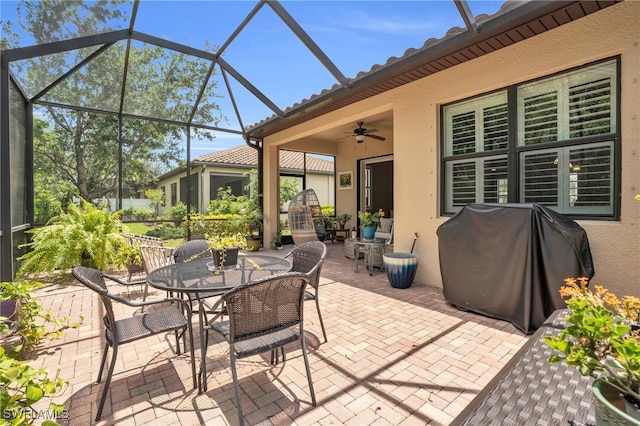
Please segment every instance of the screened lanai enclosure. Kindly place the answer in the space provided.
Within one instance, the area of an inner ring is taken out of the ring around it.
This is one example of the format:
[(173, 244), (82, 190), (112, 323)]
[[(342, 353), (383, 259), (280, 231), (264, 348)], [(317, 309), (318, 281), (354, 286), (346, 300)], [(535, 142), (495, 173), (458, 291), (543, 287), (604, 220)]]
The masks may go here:
[[(3, 12), (13, 4), (32, 27), (33, 45), (12, 48), (10, 25), (3, 13), (3, 29), (9, 38), (3, 41), (0, 110), (2, 114), (1, 129), (0, 176), (1, 180), (0, 279), (12, 280), (21, 245), (28, 241), (27, 230), (46, 221), (48, 212), (80, 198), (94, 203), (115, 198), (117, 209), (123, 208), (123, 200), (134, 198), (161, 174), (173, 166), (190, 165), (195, 156), (193, 147), (209, 144), (209, 151), (215, 150), (214, 139), (233, 137), (258, 151), (258, 171), (261, 167), (261, 141), (247, 133), (245, 125), (269, 116), (285, 116), (284, 107), (298, 100), (282, 98), (278, 93), (266, 94), (250, 80), (251, 70), (246, 75), (233, 65), (234, 58), (250, 55), (239, 40), (267, 23), (281, 27), (281, 39), (288, 40), (285, 54), (306, 55), (327, 71), (328, 80), (318, 82), (317, 90), (335, 83), (348, 86), (347, 79), (279, 2), (253, 2), (219, 3), (217, 19), (237, 20), (237, 27), (229, 33), (214, 46), (205, 40), (200, 46), (177, 43), (166, 38), (139, 31), (138, 26), (147, 28), (150, 8), (189, 9), (194, 20), (205, 7), (219, 2), (152, 2), (145, 4), (135, 1), (122, 3), (70, 2), (47, 6), (33, 2), (3, 2)], [(68, 180), (67, 185), (53, 185), (57, 191), (34, 202), (34, 186), (47, 187), (51, 179)], [(188, 210), (195, 204), (197, 177), (188, 172), (185, 204)], [(35, 171), (45, 171), (38, 179), (34, 181)], [(273, 46), (270, 55), (283, 54)], [(272, 75), (265, 78), (280, 80), (284, 76)], [(161, 23), (156, 21), (154, 31), (161, 31)], [(258, 193), (263, 181), (258, 172)], [(43, 142), (34, 148), (33, 138)], [(280, 40), (266, 42), (267, 48)]]
[[(219, 150), (224, 143), (247, 144), (258, 153), (258, 193), (263, 192), (263, 141), (267, 137), (285, 129), (534, 36), (615, 3), (611, 1), (585, 2), (563, 1), (508, 2), (454, 0), (443, 2), (386, 2), (393, 7), (410, 10), (418, 23), (410, 28), (400, 21), (396, 34), (384, 27), (378, 2), (178, 1), (59, 2), (3, 1), (0, 70), (0, 280), (12, 281), (23, 244), (29, 240), (27, 231), (43, 223), (68, 203), (83, 199), (99, 205), (113, 199), (117, 210), (123, 207), (123, 202), (155, 188), (152, 183), (162, 174), (178, 167), (186, 168), (186, 203), (188, 210), (196, 196), (192, 161), (200, 154)], [(345, 128), (332, 128), (311, 136), (330, 148), (313, 154), (332, 155), (345, 130), (353, 131), (354, 123)], [(390, 51), (390, 39), (402, 32), (403, 49)], [(392, 135), (392, 118), (380, 132)]]

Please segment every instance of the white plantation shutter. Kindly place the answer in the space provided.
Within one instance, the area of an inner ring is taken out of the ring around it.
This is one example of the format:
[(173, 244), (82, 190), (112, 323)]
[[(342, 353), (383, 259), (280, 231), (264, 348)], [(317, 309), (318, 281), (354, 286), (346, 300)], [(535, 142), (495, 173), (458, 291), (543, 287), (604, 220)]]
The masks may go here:
[(612, 77), (607, 77), (601, 79), (576, 85), (569, 88), (569, 138), (575, 138), (601, 134), (606, 134), (611, 133), (613, 112), (612, 103)]
[(485, 157), (478, 159), (451, 161), (447, 163), (447, 180), (452, 185), (446, 193), (451, 194), (447, 201), (447, 208), (460, 208), (469, 203), (480, 202), (492, 203), (507, 202), (507, 156), (497, 156)]
[(454, 156), (499, 149), (506, 149), (508, 145), (508, 122), (507, 91), (502, 91), (497, 93), (467, 101), (444, 108), (443, 112), (445, 121), (445, 156)]
[[(616, 151), (620, 147), (617, 127), (619, 59), (613, 59), (539, 80), (514, 86), (509, 89), (442, 107), (443, 125), (444, 208), (446, 213), (454, 212), (470, 202), (502, 203), (509, 202), (537, 203), (551, 207), (560, 213), (612, 217), (617, 200), (614, 196), (615, 184), (620, 172), (614, 168)], [(509, 182), (517, 182), (517, 192), (509, 194)], [(509, 111), (509, 105), (515, 105), (517, 111)]]
[(522, 146), (573, 139), (596, 135), (615, 133), (616, 77), (616, 61), (608, 62), (540, 81), (518, 86), (518, 145)]
[(521, 202), (528, 203), (538, 203), (553, 208), (560, 213), (569, 214), (612, 214), (613, 198), (613, 142), (602, 143), (582, 145), (546, 150), (522, 153), (520, 167), (521, 173), (520, 186)]

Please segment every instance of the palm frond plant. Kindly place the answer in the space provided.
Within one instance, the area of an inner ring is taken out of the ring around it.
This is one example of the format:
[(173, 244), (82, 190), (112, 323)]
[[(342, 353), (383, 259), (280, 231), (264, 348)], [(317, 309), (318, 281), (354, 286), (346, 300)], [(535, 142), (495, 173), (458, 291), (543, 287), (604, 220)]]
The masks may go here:
[(16, 275), (25, 277), (30, 274), (49, 273), (56, 271), (64, 271), (74, 266), (83, 265), (106, 271), (109, 266), (117, 262), (118, 250), (126, 243), (122, 234), (123, 225), (120, 219), (120, 211), (113, 213), (109, 213), (96, 208), (86, 201), (82, 201), (81, 207), (71, 203), (66, 211), (51, 219), (46, 226), (29, 231), (33, 236), (31, 242), (21, 246), (29, 248), (29, 252), (18, 259), (23, 262)]

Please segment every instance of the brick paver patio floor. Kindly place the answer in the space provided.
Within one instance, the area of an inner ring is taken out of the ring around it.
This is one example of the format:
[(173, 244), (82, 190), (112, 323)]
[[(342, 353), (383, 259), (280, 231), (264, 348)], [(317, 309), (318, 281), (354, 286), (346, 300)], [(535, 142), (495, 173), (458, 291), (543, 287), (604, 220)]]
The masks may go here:
[[(328, 243), (328, 256), (322, 271), (320, 302), (329, 341), (324, 344), (314, 302), (305, 303), (305, 333), (318, 405), (312, 406), (300, 350), (297, 344), (288, 347), (286, 363), (269, 364), (269, 353), (238, 361), (244, 418), (247, 424), (278, 425), (447, 425), (490, 380), (527, 340), (526, 336), (509, 323), (458, 310), (444, 300), (441, 289), (417, 284), (403, 290), (390, 287), (385, 275), (377, 270), (371, 278), (363, 268), (355, 274), (352, 262), (344, 257), (342, 243)], [(228, 356), (228, 345), (220, 340), (210, 340), (208, 352), (208, 392), (200, 394), (193, 388), (188, 355), (176, 356), (174, 335), (170, 333), (124, 345), (120, 349), (109, 395), (99, 424), (156, 425), (236, 425), (238, 421)], [(68, 418), (62, 424), (79, 425), (93, 424), (102, 384), (95, 383), (103, 349), (102, 306), (98, 296), (76, 283), (48, 285), (40, 294), (43, 306), (60, 316), (86, 317), (80, 329), (69, 330), (62, 338), (46, 343), (33, 354), (31, 365), (46, 368), (70, 382), (66, 392), (53, 400), (66, 405)], [(283, 251), (260, 250), (265, 253), (284, 255), (289, 247)], [(114, 290), (127, 296), (126, 290), (114, 285)]]

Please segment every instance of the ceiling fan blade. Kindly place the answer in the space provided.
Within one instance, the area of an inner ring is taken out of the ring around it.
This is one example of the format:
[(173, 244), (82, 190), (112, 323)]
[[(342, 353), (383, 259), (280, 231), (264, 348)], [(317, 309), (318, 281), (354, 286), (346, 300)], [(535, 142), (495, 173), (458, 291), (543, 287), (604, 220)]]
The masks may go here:
[(349, 133), (349, 135), (343, 136), (336, 139), (336, 140), (340, 140), (348, 138), (353, 138), (354, 136), (354, 134), (353, 133)]
[(367, 129), (367, 134), (372, 133), (379, 132), (379, 130), (377, 129)]
[(367, 135), (366, 136), (377, 140), (384, 141), (387, 139), (385, 138), (380, 136), (367, 133)]

